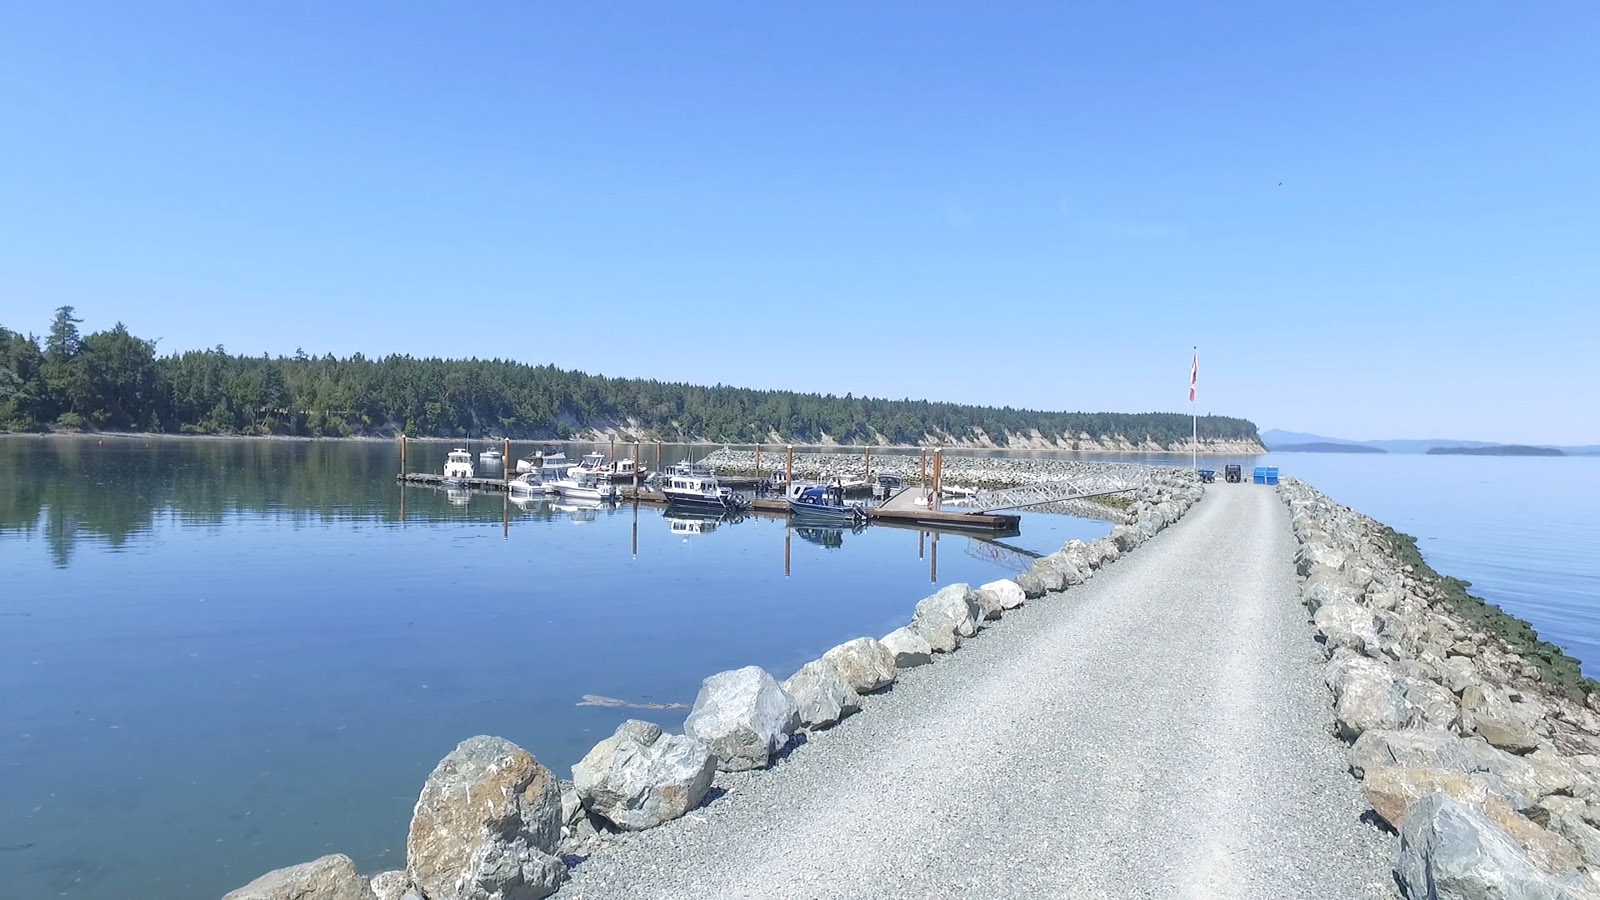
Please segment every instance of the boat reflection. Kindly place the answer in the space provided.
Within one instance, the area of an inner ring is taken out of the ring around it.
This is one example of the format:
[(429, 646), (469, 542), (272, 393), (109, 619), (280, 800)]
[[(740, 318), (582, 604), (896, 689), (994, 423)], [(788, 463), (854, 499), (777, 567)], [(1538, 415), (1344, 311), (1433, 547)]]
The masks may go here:
[(738, 523), (747, 518), (743, 512), (736, 510), (721, 511), (709, 509), (699, 510), (693, 508), (669, 507), (663, 513), (663, 517), (668, 523), (671, 534), (685, 536), (707, 534), (717, 529), (720, 525)]
[(829, 549), (836, 549), (843, 546), (845, 533), (860, 534), (864, 532), (867, 526), (863, 524), (854, 527), (834, 526), (817, 526), (809, 525), (795, 526), (791, 529), (795, 535), (805, 541)]

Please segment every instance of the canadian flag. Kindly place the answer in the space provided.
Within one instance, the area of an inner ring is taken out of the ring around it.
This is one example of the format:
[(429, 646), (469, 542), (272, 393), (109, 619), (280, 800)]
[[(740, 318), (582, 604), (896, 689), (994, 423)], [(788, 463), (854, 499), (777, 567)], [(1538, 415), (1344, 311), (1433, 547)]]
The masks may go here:
[(1191, 368), (1191, 374), (1189, 392), (1189, 400), (1192, 404), (1196, 399), (1197, 395), (1198, 353), (1196, 348), (1194, 355)]

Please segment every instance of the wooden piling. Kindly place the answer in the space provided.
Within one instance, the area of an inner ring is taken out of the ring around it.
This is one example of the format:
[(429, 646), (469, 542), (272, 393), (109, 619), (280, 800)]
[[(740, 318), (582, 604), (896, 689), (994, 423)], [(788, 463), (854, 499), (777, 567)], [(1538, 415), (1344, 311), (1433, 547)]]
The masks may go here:
[(927, 450), (925, 447), (920, 449), (921, 463), (921, 468), (918, 485), (926, 489), (927, 485)]
[(761, 474), (761, 444), (755, 444), (754, 458), (755, 460), (754, 466), (756, 476), (759, 478)]
[(633, 453), (633, 486), (636, 492), (640, 483), (639, 469), (640, 457), (639, 442), (635, 441)]
[(784, 569), (786, 578), (790, 576), (791, 572), (791, 550), (792, 528), (786, 527), (785, 532)]
[(788, 491), (792, 488), (793, 480), (793, 445), (786, 445), (787, 456), (786, 471), (785, 498), (788, 498)]
[(942, 483), (942, 448), (935, 448), (933, 466), (933, 491), (930, 504), (930, 508), (936, 511), (939, 509), (941, 487)]
[(870, 487), (872, 482), (871, 469), (871, 456), (870, 445), (864, 449), (865, 463), (865, 474), (864, 479)]
[(400, 475), (405, 475), (407, 471), (407, 437), (403, 432), (400, 436)]
[(662, 471), (662, 442), (658, 439), (655, 443), (655, 471), (659, 472)]
[(503, 476), (503, 480), (506, 486), (508, 496), (509, 490), (510, 473), (513, 467), (511, 463), (511, 451), (509, 438), (504, 438), (503, 443), (502, 466)]

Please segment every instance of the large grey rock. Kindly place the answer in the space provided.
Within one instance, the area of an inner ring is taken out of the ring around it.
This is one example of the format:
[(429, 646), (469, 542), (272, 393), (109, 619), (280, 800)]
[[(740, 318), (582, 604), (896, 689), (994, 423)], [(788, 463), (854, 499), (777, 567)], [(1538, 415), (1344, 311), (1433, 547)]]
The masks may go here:
[(1351, 771), (1356, 778), (1364, 778), (1367, 771), (1385, 767), (1428, 767), (1465, 773), (1475, 771), (1474, 758), (1460, 738), (1440, 728), (1394, 730), (1382, 729), (1365, 730), (1347, 752)]
[(1329, 664), (1325, 676), (1335, 695), (1335, 714), (1341, 736), (1351, 742), (1369, 729), (1397, 729), (1408, 720), (1409, 708), (1400, 689), (1385, 664), (1363, 657), (1336, 658)]
[(1457, 724), (1459, 716), (1455, 695), (1443, 687), (1431, 681), (1412, 677), (1404, 677), (1399, 680), (1403, 695), (1410, 708), (1410, 725), (1450, 729)]
[(1323, 606), (1334, 603), (1360, 603), (1360, 594), (1337, 573), (1319, 571), (1317, 575), (1309, 579), (1301, 586), (1300, 593), (1303, 601), (1310, 612), (1314, 614)]
[(1313, 622), (1330, 649), (1348, 647), (1363, 652), (1378, 644), (1377, 622), (1370, 611), (1353, 603), (1345, 602), (1330, 602), (1318, 607), (1313, 616)]
[(1483, 811), (1439, 792), (1413, 803), (1400, 832), (1401, 839), (1395, 873), (1407, 895), (1413, 898), (1436, 898), (1440, 900), (1490, 900), (1494, 898), (1526, 898), (1530, 900), (1575, 900), (1586, 895), (1580, 879), (1551, 871), (1526, 850), (1524, 845)]
[(767, 767), (772, 754), (783, 747), (800, 722), (797, 704), (772, 676), (759, 667), (750, 667), (719, 673), (704, 680), (692, 710), (685, 723), (685, 733), (707, 745), (718, 759), (718, 767), (727, 771), (740, 771)]
[(1600, 865), (1600, 831), (1586, 820), (1585, 815), (1592, 815), (1583, 801), (1557, 795), (1545, 798), (1530, 816), (1535, 822), (1570, 842), (1578, 851), (1585, 865), (1592, 869)]
[(1010, 610), (1022, 606), (1026, 599), (1024, 591), (1011, 579), (1001, 579), (984, 584), (977, 590), (981, 596), (980, 603), (987, 610), (991, 603), (1001, 610)]
[(882, 689), (892, 684), (898, 675), (893, 653), (872, 637), (860, 637), (832, 648), (823, 655), (822, 659), (836, 667), (845, 683), (857, 693), (868, 693)]
[(897, 669), (903, 670), (931, 663), (932, 650), (928, 642), (909, 627), (901, 627), (884, 636), (880, 641), (893, 655)]
[(415, 808), (407, 843), (407, 874), (430, 900), (537, 900), (554, 892), (566, 875), (566, 868), (556, 856), (561, 826), (561, 798), (556, 779), (525, 750), (499, 737), (477, 736), (463, 742), (440, 762), (427, 779)]
[(1059, 592), (1066, 587), (1065, 575), (1062, 569), (1054, 564), (1047, 556), (1035, 560), (1029, 570), (1030, 573), (1037, 577), (1044, 586), (1047, 592)]
[(397, 870), (381, 872), (370, 879), (371, 889), (377, 900), (422, 900), (422, 895), (414, 887), (405, 871)]
[(835, 665), (823, 659), (811, 661), (783, 683), (783, 687), (796, 702), (801, 723), (810, 728), (826, 728), (861, 709), (861, 697), (844, 679)]
[(594, 746), (572, 769), (574, 787), (585, 808), (624, 830), (642, 830), (679, 817), (699, 804), (709, 788), (716, 771), (716, 760), (706, 746), (688, 735), (666, 735), (659, 726), (639, 720), (629, 720), (621, 724), (613, 735)]
[(1377, 815), (1397, 830), (1403, 826), (1411, 808), (1415, 803), (1435, 793), (1443, 793), (1454, 799), (1480, 809), (1496, 795), (1485, 780), (1469, 774), (1430, 767), (1375, 766), (1366, 768), (1362, 786), (1368, 801)]
[(1301, 545), (1296, 554), (1296, 565), (1298, 573), (1304, 576), (1309, 574), (1313, 567), (1320, 564), (1335, 572), (1341, 567), (1346, 557), (1344, 553), (1326, 544), (1320, 543), (1307, 543)]
[(972, 596), (969, 584), (959, 583), (948, 586), (918, 602), (910, 628), (936, 652), (952, 652), (959, 647), (962, 639), (976, 634), (982, 611)]
[(1079, 553), (1075, 550), (1063, 550), (1052, 554), (1048, 557), (1060, 573), (1066, 587), (1083, 584), (1087, 579), (1087, 567), (1082, 563)]
[(1120, 552), (1126, 553), (1136, 548), (1147, 539), (1147, 535), (1136, 527), (1131, 525), (1118, 525), (1111, 532), (1109, 539)]
[(1460, 719), (1463, 730), (1477, 733), (1492, 745), (1515, 752), (1533, 750), (1539, 743), (1529, 720), (1516, 710), (1497, 688), (1488, 685), (1471, 684), (1462, 691)]
[(1026, 599), (1035, 599), (1044, 595), (1047, 591), (1045, 580), (1031, 569), (1017, 576), (1016, 583), (1024, 593)]
[(1400, 850), (1393, 872), (1407, 896), (1417, 900), (1490, 900), (1494, 898), (1556, 898), (1561, 896), (1549, 877), (1535, 867), (1515, 841), (1476, 809), (1442, 794), (1434, 794), (1417, 803), (1400, 835)]
[(368, 879), (359, 876), (353, 861), (344, 854), (333, 854), (308, 862), (268, 872), (248, 884), (225, 895), (223, 900), (376, 900)]
[(1475, 736), (1462, 741), (1462, 747), (1472, 760), (1472, 770), (1492, 775), (1506, 786), (1507, 790), (1521, 798), (1516, 804), (1520, 808), (1529, 808), (1543, 798), (1555, 794), (1571, 794), (1580, 775), (1574, 767), (1556, 754), (1541, 750), (1528, 755), (1514, 755), (1491, 745), (1480, 737)]

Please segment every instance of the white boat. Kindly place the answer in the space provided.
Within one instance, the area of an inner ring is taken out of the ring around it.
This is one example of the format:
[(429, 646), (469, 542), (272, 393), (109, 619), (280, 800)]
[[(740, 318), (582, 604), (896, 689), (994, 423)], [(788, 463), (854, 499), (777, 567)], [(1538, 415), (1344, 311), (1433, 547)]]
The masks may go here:
[(458, 483), (474, 477), (474, 469), (470, 452), (464, 449), (457, 449), (449, 451), (443, 473), (445, 481)]
[(555, 493), (554, 484), (568, 476), (568, 472), (572, 465), (563, 452), (544, 453), (536, 472), (547, 493)]
[(491, 448), (480, 452), (479, 457), (480, 462), (491, 465), (497, 465), (501, 463), (502, 459), (502, 454), (500, 450)]
[(642, 465), (636, 466), (633, 458), (623, 458), (612, 462), (610, 468), (610, 476), (613, 481), (631, 481), (637, 475), (642, 481), (648, 477), (648, 470)]
[(568, 476), (558, 480), (551, 486), (556, 493), (565, 498), (597, 501), (616, 498), (617, 490), (602, 475), (586, 471), (577, 465), (569, 469)]
[(584, 455), (578, 464), (569, 468), (569, 473), (575, 473), (595, 475), (610, 474), (610, 463), (605, 453), (595, 452)]
[(514, 495), (542, 494), (545, 490), (537, 472), (526, 472), (508, 482), (508, 490)]
[(744, 498), (734, 494), (730, 489), (721, 487), (715, 474), (707, 467), (689, 464), (681, 464), (674, 467), (667, 473), (661, 488), (669, 507), (676, 505), (724, 510), (740, 510), (748, 505)]
[(515, 464), (515, 470), (519, 473), (528, 473), (537, 471), (542, 462), (542, 455), (536, 453), (535, 455), (518, 459)]

